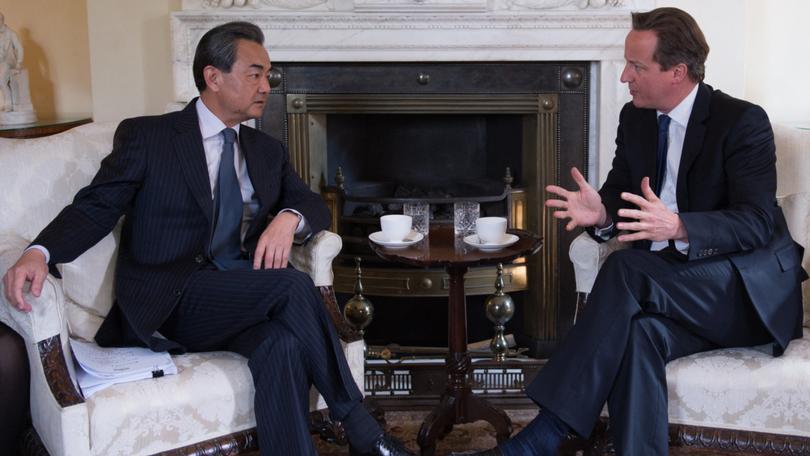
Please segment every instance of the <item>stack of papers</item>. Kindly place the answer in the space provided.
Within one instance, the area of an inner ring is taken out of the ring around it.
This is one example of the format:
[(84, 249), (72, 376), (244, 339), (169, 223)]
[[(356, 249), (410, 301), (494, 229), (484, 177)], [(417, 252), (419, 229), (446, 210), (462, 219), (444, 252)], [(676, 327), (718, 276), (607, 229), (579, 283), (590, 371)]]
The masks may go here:
[(163, 376), (177, 373), (177, 368), (168, 352), (154, 352), (147, 348), (138, 347), (108, 348), (100, 347), (94, 343), (70, 339), (70, 343), (76, 363), (76, 372), (79, 385), (85, 398), (113, 384)]

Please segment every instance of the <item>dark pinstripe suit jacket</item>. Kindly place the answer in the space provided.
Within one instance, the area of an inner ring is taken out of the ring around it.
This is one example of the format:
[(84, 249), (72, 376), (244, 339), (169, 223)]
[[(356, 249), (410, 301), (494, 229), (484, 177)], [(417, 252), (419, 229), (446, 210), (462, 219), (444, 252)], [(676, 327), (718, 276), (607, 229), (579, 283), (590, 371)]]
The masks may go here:
[[(115, 277), (116, 303), (96, 336), (101, 345), (145, 344), (156, 349), (182, 349), (177, 345), (152, 336), (170, 314), (191, 274), (206, 266), (212, 220), (212, 195), (194, 99), (182, 112), (123, 120), (115, 133), (112, 152), (103, 161), (91, 184), (79, 191), (74, 200), (44, 229), (33, 243), (45, 246), (50, 252), (50, 266), (72, 261), (110, 232), (123, 214), (124, 218)], [(305, 216), (314, 234), (327, 227), (330, 216), (325, 204), (298, 176), (289, 163), (287, 150), (282, 143), (254, 129), (241, 126), (239, 142), (247, 163), (249, 175), (260, 206), (245, 238), (246, 251), (252, 252), (269, 216), (285, 208), (295, 209)]]
[[(803, 249), (791, 239), (783, 213), (776, 203), (776, 159), (773, 133), (767, 115), (759, 106), (734, 98), (700, 83), (685, 136), (676, 187), (676, 196), (681, 218), (689, 235), (689, 262), (726, 254), (742, 279), (748, 295), (766, 326), (776, 340), (775, 354), (780, 354), (790, 340), (802, 335), (802, 308), (800, 283), (807, 277), (801, 266)], [(636, 108), (629, 102), (622, 111), (616, 140), (617, 148), (612, 168), (599, 194), (613, 220), (620, 220), (617, 213), (621, 207), (635, 207), (619, 197), (623, 191), (641, 194), (640, 184), (643, 176), (656, 176), (656, 110)], [(649, 241), (634, 243), (636, 248), (649, 249)]]

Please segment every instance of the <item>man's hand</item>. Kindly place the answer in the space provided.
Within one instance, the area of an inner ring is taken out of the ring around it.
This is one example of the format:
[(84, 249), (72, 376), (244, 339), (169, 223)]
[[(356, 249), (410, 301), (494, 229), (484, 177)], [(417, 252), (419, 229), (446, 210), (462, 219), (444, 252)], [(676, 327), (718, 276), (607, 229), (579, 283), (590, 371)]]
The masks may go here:
[(677, 213), (672, 212), (655, 194), (649, 185), (649, 177), (643, 177), (641, 184), (642, 196), (625, 192), (621, 194), (622, 199), (636, 205), (640, 209), (619, 209), (618, 215), (625, 218), (635, 219), (635, 222), (617, 222), (617, 228), (621, 230), (633, 231), (633, 233), (618, 236), (620, 242), (628, 242), (643, 240), (658, 241), (677, 240), (686, 241), (688, 238), (686, 229)]
[(300, 218), (297, 214), (289, 211), (285, 211), (277, 215), (266, 228), (259, 238), (254, 255), (253, 266), (254, 269), (286, 268), (294, 235), (298, 225)]
[(579, 191), (568, 191), (561, 187), (553, 185), (546, 186), (546, 190), (562, 198), (563, 199), (549, 199), (545, 200), (545, 206), (558, 209), (552, 214), (557, 219), (570, 219), (566, 226), (566, 230), (570, 231), (578, 227), (603, 226), (607, 225), (607, 213), (599, 194), (586, 180), (576, 167), (571, 167), (571, 175), (579, 188)]
[(44, 254), (39, 250), (35, 249), (30, 249), (24, 253), (16, 263), (7, 272), (3, 279), (5, 296), (9, 303), (14, 306), (19, 310), (25, 312), (31, 312), (32, 306), (23, 298), (23, 290), (25, 283), (31, 281), (31, 286), (30, 291), (35, 297), (39, 297), (41, 292), (43, 283), (48, 273), (48, 268), (46, 263)]

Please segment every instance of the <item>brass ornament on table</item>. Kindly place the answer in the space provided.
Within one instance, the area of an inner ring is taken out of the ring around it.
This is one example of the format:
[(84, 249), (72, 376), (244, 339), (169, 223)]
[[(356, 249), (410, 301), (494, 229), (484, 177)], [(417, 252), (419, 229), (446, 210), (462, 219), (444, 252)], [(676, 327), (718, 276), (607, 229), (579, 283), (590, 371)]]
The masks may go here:
[(356, 293), (349, 299), (344, 307), (344, 317), (351, 326), (359, 332), (362, 338), (364, 334), (364, 328), (368, 326), (373, 319), (374, 307), (370, 300), (363, 296), (362, 273), (360, 265), (361, 261), (360, 257), (355, 257), (356, 269), (356, 279), (354, 291)]
[(485, 299), (485, 309), (487, 318), (495, 324), (495, 333), (490, 344), (490, 347), (494, 355), (496, 361), (504, 361), (508, 352), (508, 344), (504, 334), (504, 326), (513, 316), (515, 307), (513, 299), (503, 291), (504, 286), (503, 275), (503, 266), (500, 262), (497, 266), (497, 275), (495, 283), (495, 293)]

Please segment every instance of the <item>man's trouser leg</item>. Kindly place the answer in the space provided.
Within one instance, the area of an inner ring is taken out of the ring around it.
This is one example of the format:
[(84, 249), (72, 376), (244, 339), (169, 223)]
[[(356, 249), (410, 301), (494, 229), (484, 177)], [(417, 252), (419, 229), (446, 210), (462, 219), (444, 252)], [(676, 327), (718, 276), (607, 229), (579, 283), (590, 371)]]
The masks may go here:
[[(268, 321), (284, 328), (297, 342), (302, 358), (290, 362), (308, 361), (306, 375), (324, 397), (334, 419), (341, 420), (357, 407), (362, 407), (362, 397), (354, 381), (332, 323), (324, 308), (322, 300), (308, 275), (290, 268), (261, 270), (202, 270), (193, 275), (178, 305), (166, 326), (169, 337), (195, 351), (226, 349), (236, 351), (250, 358), (253, 365), (259, 363), (252, 358), (260, 355), (257, 350), (271, 350), (264, 346)], [(310, 439), (307, 420), (293, 420), (275, 404), (256, 403), (257, 419), (261, 418), (258, 410), (267, 406), (270, 414), (289, 425), (288, 430), (268, 427), (273, 439)], [(257, 401), (264, 397), (272, 400), (272, 392), (256, 393)], [(368, 432), (376, 432), (380, 428), (370, 429), (377, 424), (371, 423)], [(287, 375), (282, 369), (276, 375)], [(282, 347), (275, 356), (285, 352)], [(258, 371), (251, 366), (254, 377)], [(259, 424), (259, 432), (266, 426)], [(256, 383), (257, 390), (264, 385)], [(308, 411), (308, 403), (303, 411)]]
[[(636, 430), (624, 430), (629, 426), (644, 426), (659, 435), (667, 420), (666, 407), (651, 408), (646, 405), (666, 397), (664, 366), (666, 361), (696, 352), (724, 346), (746, 346), (768, 342), (770, 338), (745, 294), (740, 279), (726, 257), (689, 262), (683, 261), (673, 252), (653, 252), (629, 249), (614, 252), (603, 265), (581, 318), (561, 343), (550, 360), (527, 389), (527, 394), (541, 406), (550, 410), (582, 436), (588, 436), (610, 394), (627, 402), (626, 407), (617, 400), (611, 401), (617, 417), (610, 422), (619, 441), (627, 435), (636, 435)], [(632, 381), (646, 386), (637, 390), (620, 385), (619, 381)], [(633, 322), (644, 321), (646, 316), (655, 316), (668, 324)], [(628, 352), (643, 359), (630, 359)]]

